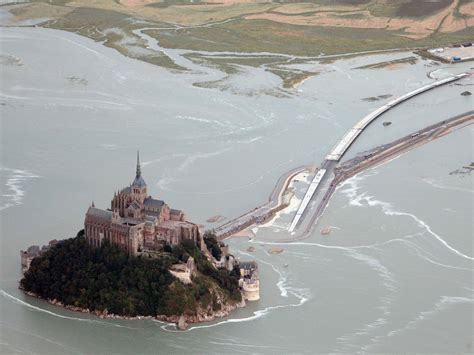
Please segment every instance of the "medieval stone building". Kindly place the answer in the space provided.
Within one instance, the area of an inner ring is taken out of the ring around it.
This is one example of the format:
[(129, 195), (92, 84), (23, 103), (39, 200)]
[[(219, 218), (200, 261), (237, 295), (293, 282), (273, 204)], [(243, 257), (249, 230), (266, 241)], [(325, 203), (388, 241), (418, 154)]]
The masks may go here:
[(130, 255), (137, 255), (146, 250), (155, 250), (166, 242), (170, 244), (177, 244), (186, 239), (198, 240), (199, 236), (198, 226), (185, 220), (185, 216), (182, 211), (170, 208), (164, 201), (155, 199), (147, 195), (147, 186), (141, 174), (139, 157), (137, 152), (137, 163), (135, 179), (131, 185), (115, 193), (111, 203), (111, 208), (106, 210), (96, 208), (94, 204), (87, 210), (84, 223), (86, 240), (92, 245), (98, 247), (105, 240), (120, 247)]

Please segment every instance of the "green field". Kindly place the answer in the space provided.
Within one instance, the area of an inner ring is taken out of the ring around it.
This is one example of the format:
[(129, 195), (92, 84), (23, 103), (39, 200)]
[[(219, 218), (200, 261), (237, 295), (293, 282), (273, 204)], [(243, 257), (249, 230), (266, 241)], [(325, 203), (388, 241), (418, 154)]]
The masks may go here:
[[(162, 47), (194, 51), (184, 56), (198, 64), (214, 67), (230, 75), (240, 72), (243, 66), (262, 67), (280, 77), (284, 88), (290, 88), (315, 73), (282, 67), (282, 64), (299, 63), (316, 59), (324, 63), (334, 61), (340, 56), (348, 57), (364, 53), (390, 50), (421, 49), (471, 41), (474, 37), (474, 27), (467, 27), (460, 31), (448, 32), (442, 27), (449, 15), (439, 14), (436, 27), (431, 29), (429, 35), (415, 36), (404, 29), (392, 30), (384, 28), (338, 27), (285, 23), (296, 16), (310, 17), (315, 15), (357, 23), (364, 20), (367, 15), (386, 18), (407, 18), (411, 21), (421, 21), (428, 16), (443, 11), (457, 1), (450, 19), (465, 21), (470, 16), (461, 7), (472, 0), (421, 0), (417, 2), (406, 0), (383, 1), (367, 0), (327, 0), (238, 3), (227, 6), (212, 5), (202, 1), (190, 3), (184, 0), (167, 0), (136, 7), (125, 7), (120, 1), (106, 0), (95, 2), (81, 0), (71, 3), (66, 0), (36, 0), (32, 3), (14, 7), (10, 9), (19, 21), (37, 18), (50, 18), (40, 26), (73, 32), (90, 38), (116, 50), (126, 56), (170, 69), (182, 71), (186, 69), (178, 65), (164, 53), (147, 48), (147, 43), (132, 32), (137, 29), (152, 28), (143, 32), (158, 40)], [(282, 22), (266, 19), (248, 19), (248, 14), (263, 14), (280, 17)], [(212, 55), (199, 53), (203, 51), (216, 52), (231, 52), (231, 55)]]
[(149, 26), (169, 26), (168, 24), (146, 21), (135, 21), (128, 15), (114, 11), (88, 8), (78, 8), (60, 18), (43, 23), (42, 27), (65, 30), (79, 34), (101, 42), (105, 45), (115, 49), (124, 55), (153, 64), (176, 70), (183, 70), (185, 69), (173, 62), (169, 57), (162, 53), (146, 49), (145, 43), (131, 32), (134, 30)]
[(337, 27), (320, 27), (284, 24), (266, 20), (237, 20), (210, 27), (186, 28), (172, 31), (166, 30), (150, 30), (146, 33), (159, 39), (161, 45), (170, 48), (179, 48), (209, 51), (227, 51), (247, 53), (265, 52), (290, 54), (302, 56), (318, 56), (323, 53), (329, 55), (400, 48), (412, 48), (428, 46), (441, 46), (445, 44), (470, 40), (474, 37), (474, 28), (469, 28), (455, 33), (438, 33), (423, 39), (416, 40), (401, 36), (403, 32), (378, 29), (345, 28)]

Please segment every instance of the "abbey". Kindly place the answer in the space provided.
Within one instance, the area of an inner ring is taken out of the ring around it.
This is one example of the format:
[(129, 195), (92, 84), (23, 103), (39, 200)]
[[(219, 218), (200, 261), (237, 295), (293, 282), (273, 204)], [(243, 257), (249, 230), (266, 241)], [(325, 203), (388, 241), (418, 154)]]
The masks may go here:
[(177, 244), (186, 239), (191, 239), (196, 242), (199, 238), (199, 229), (196, 224), (186, 221), (184, 213), (180, 210), (172, 209), (163, 201), (155, 199), (147, 194), (147, 186), (142, 176), (138, 153), (135, 179), (131, 185), (115, 193), (111, 203), (111, 208), (106, 210), (96, 208), (93, 202), (86, 212), (84, 227), (86, 240), (93, 246), (100, 246), (104, 240), (116, 245), (131, 255), (137, 255), (143, 252), (152, 251), (162, 247), (164, 243)]

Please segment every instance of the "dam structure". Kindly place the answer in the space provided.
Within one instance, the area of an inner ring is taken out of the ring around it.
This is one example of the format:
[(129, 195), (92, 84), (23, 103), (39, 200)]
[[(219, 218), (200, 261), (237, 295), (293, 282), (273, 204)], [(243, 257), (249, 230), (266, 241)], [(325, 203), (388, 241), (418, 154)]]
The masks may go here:
[(296, 229), (304, 218), (311, 201), (316, 200), (317, 207), (314, 213), (316, 217), (311, 219), (310, 223), (315, 223), (327, 204), (329, 196), (325, 193), (334, 184), (334, 180), (329, 177), (334, 175), (334, 169), (339, 161), (364, 130), (375, 120), (389, 110), (415, 96), (430, 90), (453, 82), (471, 75), (467, 73), (462, 73), (426, 85), (412, 91), (396, 98), (367, 115), (352, 127), (334, 147), (326, 157), (309, 186), (288, 230), (290, 233), (294, 234)]

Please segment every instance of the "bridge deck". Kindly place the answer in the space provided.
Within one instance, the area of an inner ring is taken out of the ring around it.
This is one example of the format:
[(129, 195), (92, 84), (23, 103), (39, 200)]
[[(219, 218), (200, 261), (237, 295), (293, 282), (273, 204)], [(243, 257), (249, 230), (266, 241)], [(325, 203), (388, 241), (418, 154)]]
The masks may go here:
[(310, 201), (314, 194), (319, 184), (326, 173), (326, 169), (320, 169), (316, 174), (311, 183), (303, 199), (295, 216), (289, 229), (289, 233), (293, 232), (301, 217)]
[[(367, 115), (350, 129), (326, 157), (323, 166), (330, 166), (326, 164), (329, 162), (337, 163), (367, 126), (371, 124), (374, 120), (390, 109), (399, 104), (417, 95), (440, 86), (459, 80), (469, 75), (468, 73), (463, 73), (437, 81), (419, 88), (401, 96), (391, 101)], [(325, 169), (319, 170), (309, 187), (290, 226), (288, 230), (290, 233), (294, 231), (304, 213), (316, 190), (327, 170)], [(328, 168), (331, 172), (333, 170)]]
[(367, 115), (361, 120), (348, 132), (344, 136), (337, 144), (330, 153), (326, 156), (326, 160), (340, 161), (340, 159), (351, 145), (368, 125), (374, 121), (374, 120), (393, 107), (417, 95), (432, 89), (449, 83), (460, 79), (468, 75), (466, 72), (455, 76), (440, 80), (417, 89), (410, 92), (390, 101), (390, 102)]

